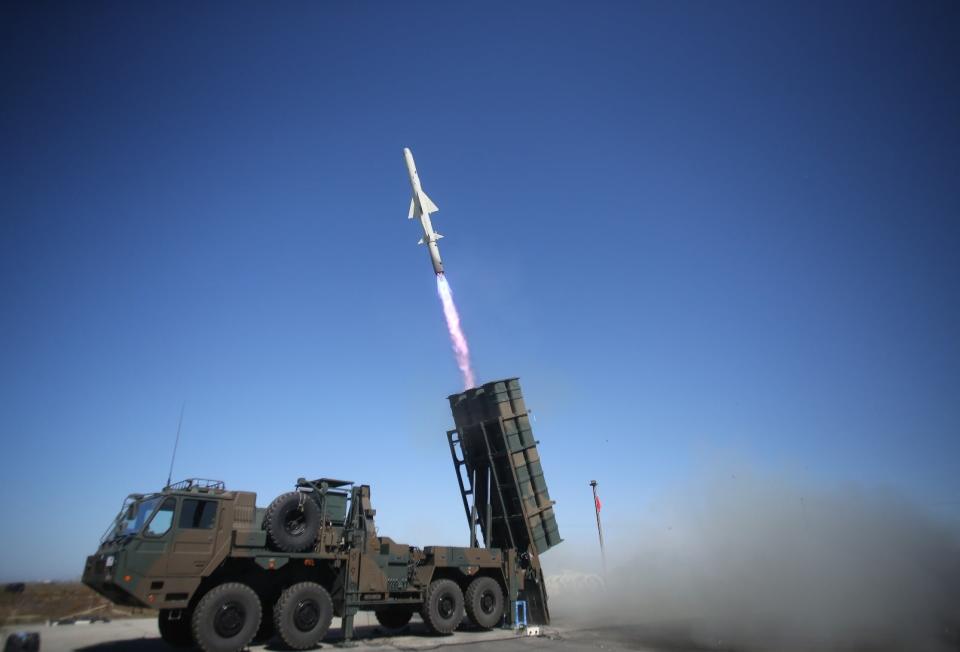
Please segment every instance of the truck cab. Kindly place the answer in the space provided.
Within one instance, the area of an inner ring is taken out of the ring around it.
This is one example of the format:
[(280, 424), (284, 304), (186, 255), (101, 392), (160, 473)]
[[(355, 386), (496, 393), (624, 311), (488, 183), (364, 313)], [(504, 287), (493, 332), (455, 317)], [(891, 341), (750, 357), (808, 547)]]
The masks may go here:
[(101, 539), (97, 552), (86, 559), (83, 582), (115, 603), (141, 607), (172, 608), (185, 607), (190, 594), (197, 588), (200, 578), (228, 554), (235, 521), (247, 521), (252, 525), (255, 518), (255, 494), (244, 492), (228, 492), (221, 481), (191, 479), (167, 487), (155, 494), (131, 494), (124, 501), (120, 511)]

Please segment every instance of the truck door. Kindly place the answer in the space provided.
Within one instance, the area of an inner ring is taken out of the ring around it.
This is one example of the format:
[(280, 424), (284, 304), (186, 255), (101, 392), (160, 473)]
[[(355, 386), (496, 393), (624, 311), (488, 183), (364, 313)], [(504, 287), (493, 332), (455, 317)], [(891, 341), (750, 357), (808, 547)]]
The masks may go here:
[(143, 529), (142, 536), (134, 540), (131, 544), (128, 560), (130, 569), (146, 577), (162, 577), (164, 573), (164, 557), (169, 545), (177, 499), (168, 496), (160, 506)]
[(169, 555), (167, 572), (169, 576), (193, 576), (199, 573), (210, 561), (215, 551), (215, 547), (219, 501), (205, 498), (183, 498), (173, 535), (172, 547)]

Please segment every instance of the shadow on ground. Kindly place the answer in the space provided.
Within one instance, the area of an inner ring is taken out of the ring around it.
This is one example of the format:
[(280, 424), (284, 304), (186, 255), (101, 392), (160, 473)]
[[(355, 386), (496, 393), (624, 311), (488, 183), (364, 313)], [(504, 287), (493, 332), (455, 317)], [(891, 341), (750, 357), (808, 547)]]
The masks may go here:
[(166, 643), (158, 637), (156, 638), (138, 638), (100, 643), (84, 647), (76, 648), (76, 652), (168, 652), (174, 648)]
[[(427, 639), (441, 639), (446, 637), (432, 632), (422, 623), (412, 623), (398, 630), (387, 630), (377, 625), (355, 626), (353, 640), (360, 642), (371, 641), (386, 642), (395, 637), (411, 637)], [(167, 652), (180, 649), (167, 644), (160, 637), (150, 638), (143, 637), (100, 643), (75, 649), (75, 652)], [(342, 641), (342, 629), (333, 627), (324, 639), (323, 644), (315, 649), (328, 648)], [(277, 637), (268, 641), (253, 645), (272, 652), (290, 651)], [(482, 631), (474, 627), (462, 627), (457, 631)]]
[(698, 639), (682, 628), (632, 626), (601, 626), (583, 629), (567, 634), (571, 639), (595, 647), (603, 647), (613, 645), (614, 649), (642, 650), (646, 651), (653, 650), (660, 652), (747, 652), (742, 648), (735, 648), (721, 641), (707, 642)]

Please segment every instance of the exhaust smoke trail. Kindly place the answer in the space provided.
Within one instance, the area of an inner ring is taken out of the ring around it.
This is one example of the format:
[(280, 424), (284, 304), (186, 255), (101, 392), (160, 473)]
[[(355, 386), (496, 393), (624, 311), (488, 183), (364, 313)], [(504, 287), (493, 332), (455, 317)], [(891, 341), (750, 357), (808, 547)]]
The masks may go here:
[(464, 389), (469, 389), (475, 386), (475, 379), (471, 364), (468, 344), (460, 324), (460, 319), (449, 284), (443, 274), (437, 274), (437, 289), (443, 305), (443, 309), (457, 363), (463, 377)]

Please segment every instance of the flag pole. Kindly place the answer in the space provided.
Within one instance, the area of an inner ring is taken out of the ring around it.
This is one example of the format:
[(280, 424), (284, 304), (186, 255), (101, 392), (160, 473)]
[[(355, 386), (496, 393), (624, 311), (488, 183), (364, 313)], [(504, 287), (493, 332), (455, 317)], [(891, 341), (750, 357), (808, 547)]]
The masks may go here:
[(603, 536), (600, 515), (601, 504), (597, 495), (597, 480), (591, 480), (590, 485), (592, 488), (598, 532), (603, 568), (604, 577), (606, 577), (607, 571), (607, 567), (605, 553)]

